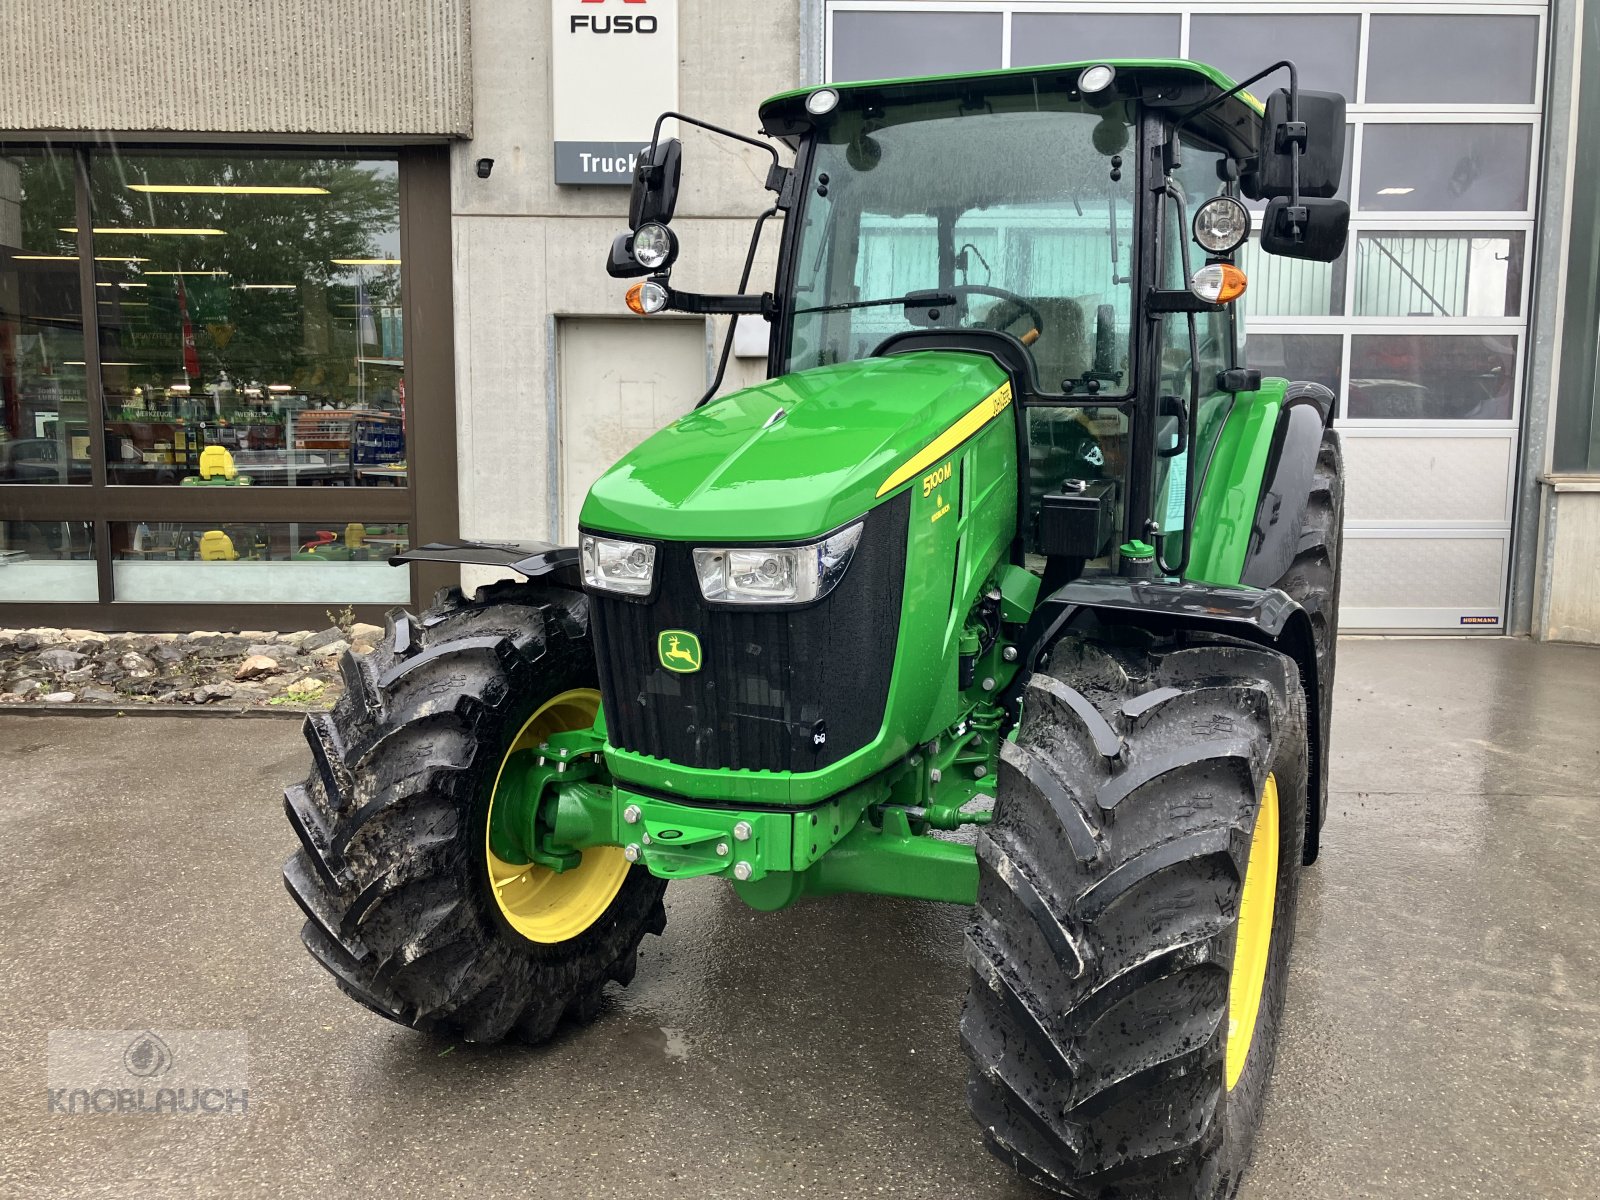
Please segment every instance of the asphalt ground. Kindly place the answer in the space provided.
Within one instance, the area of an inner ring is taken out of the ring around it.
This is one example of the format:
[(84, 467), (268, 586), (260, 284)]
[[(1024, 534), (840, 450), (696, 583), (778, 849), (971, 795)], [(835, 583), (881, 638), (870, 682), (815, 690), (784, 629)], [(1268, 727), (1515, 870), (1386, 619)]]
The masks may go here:
[[(306, 752), (295, 722), (143, 717), (0, 716), (0, 1196), (764, 1197), (768, 1196), (1039, 1197), (988, 1157), (965, 1110), (957, 1019), (965, 986), (960, 909), (850, 897), (808, 901), (780, 915), (754, 914), (717, 882), (672, 885), (665, 938), (648, 938), (638, 976), (597, 1021), (542, 1048), (450, 1046), (390, 1024), (345, 999), (298, 944), (299, 918), (278, 877), (294, 839), (281, 814), (280, 790), (305, 772)], [(1241, 1198), (1593, 1198), (1600, 1190), (1600, 760), (1600, 650), (1491, 640), (1348, 640), (1341, 645), (1330, 816), (1321, 861), (1305, 875), (1286, 1024), (1265, 1124)], [(236, 1030), (248, 1041), (248, 1102), (245, 1114), (68, 1115), (48, 1110), (48, 1049), (52, 1030)]]

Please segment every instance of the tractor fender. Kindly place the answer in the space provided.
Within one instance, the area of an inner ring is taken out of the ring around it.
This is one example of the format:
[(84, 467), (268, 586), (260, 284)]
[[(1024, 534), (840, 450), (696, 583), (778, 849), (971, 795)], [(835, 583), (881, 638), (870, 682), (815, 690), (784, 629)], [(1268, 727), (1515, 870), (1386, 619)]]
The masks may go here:
[(578, 590), (583, 589), (578, 548), (544, 542), (510, 543), (457, 542), (432, 543), (396, 554), (388, 560), (393, 567), (412, 562), (447, 563), (508, 568), (530, 579), (554, 586)]
[(1295, 382), (1288, 384), (1270, 448), (1240, 580), (1251, 587), (1268, 588), (1282, 578), (1297, 553), (1304, 513), (1310, 494), (1324, 430), (1330, 423), (1335, 399), (1331, 391), (1316, 382)]
[(1285, 654), (1298, 665), (1307, 708), (1307, 736), (1312, 768), (1308, 782), (1308, 830), (1316, 830), (1321, 822), (1327, 790), (1327, 766), (1323, 743), (1323, 694), (1311, 621), (1300, 604), (1280, 589), (1093, 576), (1072, 581), (1040, 601), (1018, 639), (1023, 650), (1021, 660), (1029, 669), (1019, 671), (1000, 699), (1011, 722), (1018, 718), (1021, 694), (1031, 671), (1043, 667), (1054, 644), (1069, 627), (1131, 625), (1165, 638), (1183, 630), (1218, 634), (1250, 641)]

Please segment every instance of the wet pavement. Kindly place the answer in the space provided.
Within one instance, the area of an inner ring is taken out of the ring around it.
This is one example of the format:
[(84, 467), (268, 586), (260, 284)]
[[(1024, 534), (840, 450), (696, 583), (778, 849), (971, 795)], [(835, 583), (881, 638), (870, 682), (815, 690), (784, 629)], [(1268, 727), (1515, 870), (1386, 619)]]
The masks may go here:
[[(955, 1030), (964, 984), (961, 910), (852, 897), (813, 900), (774, 916), (752, 913), (715, 882), (672, 886), (666, 937), (648, 939), (638, 975), (596, 1024), (540, 1049), (449, 1047), (383, 1021), (345, 999), (298, 945), (298, 917), (277, 876), (292, 843), (278, 793), (305, 768), (305, 748), (293, 721), (0, 717), (0, 1013), (0, 1196), (313, 1195), (604, 1197), (886, 1196), (944, 1198), (1039, 1197), (988, 1158), (963, 1107), (964, 1062)], [(1331, 813), (1321, 861), (1306, 875), (1280, 1065), (1244, 1198), (1593, 1197), (1600, 1164), (1600, 650), (1489, 640), (1349, 640), (1342, 644)], [(46, 1046), (51, 1029), (242, 1029), (250, 1046), (248, 1116), (61, 1116), (46, 1112)]]

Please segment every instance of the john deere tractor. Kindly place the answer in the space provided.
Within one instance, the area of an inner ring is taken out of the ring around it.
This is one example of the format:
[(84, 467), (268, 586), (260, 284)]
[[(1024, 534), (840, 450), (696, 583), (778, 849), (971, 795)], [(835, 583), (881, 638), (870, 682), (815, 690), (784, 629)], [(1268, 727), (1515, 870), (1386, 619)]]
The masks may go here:
[[(349, 996), (393, 1021), (453, 1038), (545, 1040), (565, 1021), (596, 1018), (609, 982), (630, 983), (643, 936), (664, 931), (663, 894), (673, 882), (716, 876), (759, 911), (844, 891), (968, 905), (968, 990), (961, 1022), (970, 1109), (993, 1153), (1039, 1184), (1076, 1197), (1230, 1196), (1253, 1148), (1282, 1017), (1301, 866), (1314, 860), (1326, 804), (1343, 490), (1333, 396), (1320, 385), (1262, 378), (1247, 356), (1240, 305), (1248, 268), (1283, 293), (1306, 285), (1344, 250), (1343, 98), (1300, 90), (1287, 62), (1240, 84), (1190, 61), (1077, 64), (799, 89), (760, 106), (761, 139), (664, 114), (769, 153), (771, 208), (757, 221), (738, 294), (712, 295), (675, 286), (681, 144), (660, 123), (636, 170), (629, 224), (608, 255), (635, 311), (730, 315), (771, 325), (767, 382), (712, 398), (646, 440), (599, 477), (582, 506), (578, 546), (435, 544), (398, 559), (493, 564), (518, 577), (465, 596), (451, 589), (421, 616), (395, 611), (377, 652), (344, 660), (347, 695), (306, 724), (314, 767), (286, 803), (301, 844), (284, 869), (310, 951)], [(783, 231), (771, 291), (747, 290), (763, 226)], [(1276, 70), (1289, 83), (1258, 100), (1244, 88)]]

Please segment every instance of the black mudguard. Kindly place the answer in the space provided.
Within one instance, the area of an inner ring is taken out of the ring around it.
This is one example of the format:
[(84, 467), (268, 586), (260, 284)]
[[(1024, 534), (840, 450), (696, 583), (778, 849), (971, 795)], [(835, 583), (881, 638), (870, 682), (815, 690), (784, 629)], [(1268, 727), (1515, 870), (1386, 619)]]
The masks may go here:
[(1288, 386), (1264, 474), (1262, 486), (1240, 582), (1255, 588), (1270, 588), (1282, 579), (1297, 553), (1300, 533), (1317, 463), (1323, 431), (1330, 422), (1335, 399), (1331, 391), (1317, 383), (1293, 382)]
[(1019, 671), (1001, 701), (1014, 721), (1028, 674), (1042, 666), (1051, 647), (1066, 629), (1091, 624), (1136, 626), (1162, 637), (1186, 630), (1224, 635), (1255, 642), (1291, 657), (1298, 665), (1308, 708), (1307, 733), (1315, 768), (1309, 781), (1308, 811), (1309, 829), (1315, 830), (1321, 823), (1327, 789), (1323, 710), (1329, 699), (1323, 696), (1311, 622), (1300, 605), (1280, 589), (1101, 577), (1073, 580), (1040, 602), (1018, 640), (1025, 651), (1021, 661), (1030, 669)]
[(415, 548), (396, 555), (389, 560), (392, 566), (413, 562), (450, 563), (508, 568), (530, 579), (555, 586), (581, 591), (582, 581), (578, 549), (544, 542), (515, 543), (437, 542)]

